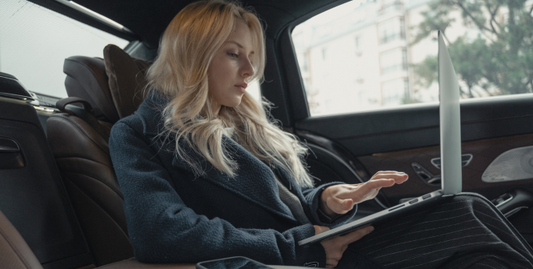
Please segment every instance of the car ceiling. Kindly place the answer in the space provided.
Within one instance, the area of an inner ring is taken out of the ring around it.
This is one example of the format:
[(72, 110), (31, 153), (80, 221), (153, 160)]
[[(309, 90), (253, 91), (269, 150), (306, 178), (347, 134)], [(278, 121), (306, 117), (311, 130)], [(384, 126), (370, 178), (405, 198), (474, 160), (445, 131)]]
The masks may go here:
[[(99, 23), (85, 15), (54, 0), (28, 0), (88, 24), (130, 40), (139, 39), (149, 48), (157, 48), (160, 37), (168, 24), (181, 8), (194, 1), (172, 0), (76, 0), (75, 2), (87, 8), (111, 19), (121, 24), (133, 32), (135, 36), (122, 33)], [(243, 4), (254, 8), (261, 18), (267, 25), (265, 34), (269, 37), (275, 37), (283, 29), (292, 23), (299, 20), (303, 17), (308, 17), (346, 1), (347, 0), (243, 0)]]

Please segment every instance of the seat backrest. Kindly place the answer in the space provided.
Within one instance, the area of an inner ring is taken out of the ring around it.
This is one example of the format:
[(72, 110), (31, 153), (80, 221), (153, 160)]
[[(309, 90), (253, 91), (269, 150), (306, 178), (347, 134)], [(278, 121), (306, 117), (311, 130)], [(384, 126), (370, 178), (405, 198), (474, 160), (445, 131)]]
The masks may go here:
[(64, 180), (72, 202), (97, 266), (133, 257), (133, 249), (128, 238), (126, 223), (123, 207), (123, 196), (115, 176), (109, 154), (108, 141), (111, 127), (116, 121), (133, 113), (143, 100), (142, 91), (146, 84), (144, 78), (149, 62), (132, 58), (119, 48), (109, 44), (104, 50), (104, 59), (79, 56), (67, 58), (64, 63), (65, 85), (69, 96), (85, 99), (94, 109), (94, 115), (98, 120), (99, 124), (98, 128), (72, 113), (58, 113), (47, 120), (47, 135), (55, 158)]
[[(16, 229), (2, 212), (0, 210), (0, 268), (19, 269), (43, 269), (43, 266), (39, 262), (34, 254), (26, 242)], [(140, 269), (195, 269), (195, 264), (151, 264), (141, 263), (134, 259), (128, 259), (96, 268), (107, 269), (129, 269), (133, 268)], [(64, 263), (57, 267), (65, 268), (69, 268), (69, 266)], [(87, 266), (81, 267), (76, 266), (75, 268), (95, 268), (91, 265)], [(57, 268), (55, 267), (47, 267), (50, 268)]]
[(0, 210), (0, 264), (2, 268), (21, 269), (41, 269), (43, 268), (26, 242), (11, 223)]
[[(12, 95), (0, 96), (0, 209), (18, 231), (44, 268), (68, 267), (75, 268), (87, 265), (92, 263), (92, 257), (70, 201), (44, 132), (41, 119), (48, 117), (49, 113), (34, 103)], [(10, 87), (22, 87), (14, 76), (3, 74), (0, 78), (0, 93), (15, 93)], [(7, 268), (4, 264), (0, 261), (0, 268)]]

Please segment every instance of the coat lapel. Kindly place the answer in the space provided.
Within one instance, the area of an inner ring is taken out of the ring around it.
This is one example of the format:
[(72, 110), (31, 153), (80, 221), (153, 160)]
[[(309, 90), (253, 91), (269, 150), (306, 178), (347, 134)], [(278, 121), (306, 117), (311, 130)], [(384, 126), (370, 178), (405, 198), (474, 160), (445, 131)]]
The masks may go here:
[[(205, 174), (195, 180), (205, 180), (212, 184), (214, 184), (231, 192), (235, 195), (241, 197), (254, 204), (283, 217), (296, 221), (289, 209), (279, 198), (279, 193), (275, 175), (273, 171), (268, 166), (258, 159), (245, 149), (230, 138), (223, 136), (223, 142), (227, 143), (227, 147), (233, 158), (239, 165), (236, 176), (232, 178), (218, 170), (197, 153), (191, 149), (187, 150), (195, 160), (199, 160), (200, 165), (204, 168)], [(190, 166), (183, 160), (176, 156), (174, 156), (172, 166), (191, 171)]]
[[(247, 200), (251, 203), (255, 204), (271, 212), (286, 218), (296, 221), (289, 209), (280, 199), (276, 178), (272, 170), (265, 164), (233, 140), (224, 136), (223, 141), (227, 146), (232, 158), (238, 162), (239, 166), (236, 177), (232, 178), (219, 171), (185, 143), (180, 144), (193, 160), (197, 160), (206, 173), (199, 178), (190, 180), (205, 180), (212, 184), (217, 185)], [(162, 130), (163, 123), (160, 111), (168, 101), (164, 96), (155, 93), (146, 98), (151, 98), (150, 102), (143, 102), (137, 113), (139, 113), (143, 116), (144, 134), (155, 138)], [(192, 172), (191, 166), (178, 156), (175, 153), (172, 159), (172, 166), (180, 169), (184, 169)], [(174, 139), (169, 137), (164, 146), (174, 145)], [(173, 154), (169, 149), (164, 154)], [(174, 184), (180, 184), (176, 180)], [(285, 174), (283, 180), (286, 181)]]

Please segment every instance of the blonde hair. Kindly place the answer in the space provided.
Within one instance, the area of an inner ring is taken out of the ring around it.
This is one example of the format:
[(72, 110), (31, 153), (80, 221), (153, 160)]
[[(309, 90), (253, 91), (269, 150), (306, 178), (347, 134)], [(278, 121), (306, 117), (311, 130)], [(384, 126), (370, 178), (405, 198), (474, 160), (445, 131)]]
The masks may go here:
[(229, 153), (222, 137), (227, 133), (226, 128), (230, 127), (234, 129), (233, 138), (256, 157), (270, 166), (277, 166), (286, 170), (301, 186), (312, 186), (313, 182), (309, 176), (302, 159), (307, 150), (293, 135), (283, 131), (268, 120), (263, 106), (247, 93), (244, 94), (239, 105), (235, 107), (222, 107), (217, 116), (212, 111), (208, 93), (207, 70), (215, 54), (224, 44), (234, 29), (237, 20), (244, 21), (252, 33), (252, 43), (255, 52), (251, 59), (255, 74), (248, 81), (261, 80), (263, 76), (265, 61), (264, 39), (261, 23), (254, 14), (235, 3), (220, 1), (201, 1), (190, 4), (177, 14), (165, 31), (160, 44), (159, 55), (147, 72), (148, 89), (155, 89), (167, 96), (171, 100), (163, 110), (167, 135), (174, 135), (176, 139), (176, 154), (191, 166), (197, 176), (205, 173), (198, 162), (190, 158), (180, 145), (180, 141), (184, 141), (220, 171), (232, 177), (236, 177), (238, 165)]

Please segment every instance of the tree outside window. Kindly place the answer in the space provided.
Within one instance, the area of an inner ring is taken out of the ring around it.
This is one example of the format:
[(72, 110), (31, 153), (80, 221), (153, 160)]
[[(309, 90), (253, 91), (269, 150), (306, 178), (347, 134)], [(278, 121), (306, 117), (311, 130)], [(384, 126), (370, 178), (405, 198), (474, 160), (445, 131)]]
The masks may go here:
[[(460, 87), (462, 98), (468, 98), (510, 94), (529, 93), (533, 92), (533, 1), (518, 0), (508, 1), (491, 0), (477, 1), (440, 0), (429, 3), (427, 11), (422, 13), (424, 19), (418, 28), (418, 33), (411, 44), (415, 44), (429, 36), (437, 30), (441, 30), (448, 39), (448, 49), (460, 81)], [(426, 87), (437, 80), (436, 56), (429, 56), (419, 64), (413, 66), (417, 77), (417, 86)], [(462, 23), (467, 29), (463, 35), (448, 37), (448, 30), (458, 23)], [(459, 12), (460, 17), (453, 16)]]

